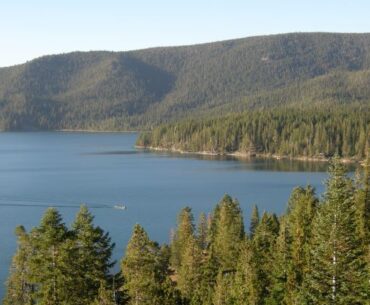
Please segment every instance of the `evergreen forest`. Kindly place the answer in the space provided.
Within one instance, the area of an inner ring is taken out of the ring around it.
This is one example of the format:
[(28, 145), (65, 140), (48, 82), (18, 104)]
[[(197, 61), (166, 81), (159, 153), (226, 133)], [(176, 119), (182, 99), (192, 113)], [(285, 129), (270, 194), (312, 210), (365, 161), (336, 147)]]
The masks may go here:
[(113, 268), (112, 252), (114, 245), (108, 233), (94, 224), (93, 216), (85, 205), (81, 207), (70, 227), (66, 226), (60, 213), (54, 208), (47, 209), (38, 226), (27, 232), (23, 226), (16, 227), (18, 247), (12, 261), (3, 305), (103, 305), (123, 304), (134, 305), (289, 305), (297, 304), (318, 305), (369, 305), (370, 295), (370, 219), (369, 159), (365, 164), (363, 172), (353, 177), (348, 175), (338, 156), (334, 156), (330, 164), (325, 193), (319, 197), (311, 186), (299, 186), (292, 190), (284, 215), (275, 215), (254, 207), (246, 229), (241, 206), (237, 200), (226, 194), (208, 215), (202, 213), (196, 221), (190, 207), (183, 208), (178, 214), (177, 226), (173, 231), (169, 245), (159, 244), (151, 239), (143, 227), (138, 224), (134, 227), (125, 252), (119, 263), (120, 269), (119, 273), (112, 273)]
[(149, 130), (154, 126), (185, 118), (238, 113), (244, 110), (263, 109), (281, 106), (297, 106), (302, 108), (314, 106), (335, 108), (341, 105), (370, 105), (370, 34), (310, 33), (291, 33), (275, 35), (251, 37), (189, 46), (165, 47), (123, 52), (105, 52), (101, 51), (77, 52), (44, 56), (20, 65), (0, 68), (0, 130), (126, 130)]
[(299, 157), (325, 159), (337, 154), (343, 158), (350, 158), (360, 160), (364, 160), (370, 137), (370, 110), (369, 106), (356, 107), (343, 106), (334, 108), (326, 107), (315, 107), (304, 109), (293, 107), (281, 107), (270, 109), (250, 111), (222, 116), (217, 116), (204, 119), (185, 119), (174, 123), (161, 125), (148, 132), (142, 132), (137, 141), (138, 147), (186, 152), (199, 152), (213, 154), (239, 154), (249, 156), (262, 155), (260, 156)]

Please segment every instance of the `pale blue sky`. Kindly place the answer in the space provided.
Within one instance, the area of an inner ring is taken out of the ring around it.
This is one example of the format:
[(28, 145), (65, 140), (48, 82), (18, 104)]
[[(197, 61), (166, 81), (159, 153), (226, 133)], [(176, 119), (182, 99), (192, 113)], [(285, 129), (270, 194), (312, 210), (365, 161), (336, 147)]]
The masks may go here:
[(78, 50), (128, 50), (152, 47), (191, 44), (265, 34), (314, 31), (337, 32), (370, 32), (370, 0), (243, 0), (180, 0), (99, 0), (0, 0), (0, 67), (21, 63), (42, 55), (68, 52)]

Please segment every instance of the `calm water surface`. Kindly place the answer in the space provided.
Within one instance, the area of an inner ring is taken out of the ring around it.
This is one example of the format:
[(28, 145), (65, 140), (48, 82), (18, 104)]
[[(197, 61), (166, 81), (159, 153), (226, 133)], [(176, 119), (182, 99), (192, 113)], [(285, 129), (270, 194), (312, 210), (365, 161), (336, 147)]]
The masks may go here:
[[(67, 224), (71, 223), (80, 203), (86, 203), (90, 208), (107, 204), (108, 208), (92, 208), (96, 224), (109, 231), (116, 246), (114, 255), (117, 260), (122, 256), (134, 223), (141, 223), (149, 233), (151, 238), (160, 242), (168, 242), (170, 228), (174, 227), (177, 214), (181, 208), (187, 205), (192, 208), (196, 216), (202, 211), (209, 212), (224, 194), (228, 193), (239, 200), (244, 212), (245, 218), (249, 217), (252, 205), (256, 202), (260, 209), (280, 213), (284, 211), (289, 194), (294, 186), (312, 184), (320, 194), (323, 189), (322, 183), (325, 179), (326, 164), (267, 160), (241, 161), (233, 159), (225, 159), (163, 153), (151, 153), (135, 149), (134, 145), (137, 134), (131, 133), (0, 133), (0, 299), (4, 295), (3, 284), (6, 279), (11, 258), (16, 247), (16, 241), (13, 233), (16, 226), (22, 223), (28, 230), (38, 224), (41, 216), (48, 206), (64, 206), (59, 208)], [(111, 208), (116, 203), (123, 203), (129, 208), (124, 211)]]

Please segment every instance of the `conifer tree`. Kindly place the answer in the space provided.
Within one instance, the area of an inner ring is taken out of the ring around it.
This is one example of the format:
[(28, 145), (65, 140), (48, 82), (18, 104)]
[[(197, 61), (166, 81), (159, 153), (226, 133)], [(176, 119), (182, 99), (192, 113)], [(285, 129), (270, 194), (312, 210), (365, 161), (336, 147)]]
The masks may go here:
[(216, 208), (214, 213), (214, 217), (212, 221), (211, 249), (211, 255), (215, 257), (216, 262), (218, 263), (221, 272), (230, 271), (235, 271), (235, 262), (239, 258), (240, 247), (242, 242), (245, 237), (243, 219), (241, 210), (238, 201), (232, 199), (229, 195), (225, 195)]
[(271, 274), (273, 263), (273, 252), (277, 236), (276, 231), (277, 226), (276, 222), (276, 218), (264, 211), (260, 222), (256, 229), (254, 236), (251, 242), (251, 247), (250, 249), (252, 257), (250, 261), (250, 268), (255, 275), (254, 280), (257, 282), (250, 284), (253, 288), (253, 297), (257, 305), (258, 304), (262, 304), (261, 302), (268, 297), (272, 287), (272, 274)]
[(130, 305), (161, 305), (163, 301), (163, 295), (162, 284), (164, 280), (161, 270), (161, 264), (159, 260), (159, 249), (157, 245), (151, 241), (143, 228), (139, 225), (135, 225), (131, 238), (127, 246), (126, 253), (121, 265), (123, 275), (125, 278), (124, 288), (127, 292)]
[(221, 272), (217, 274), (216, 283), (214, 290), (213, 297), (213, 304), (216, 305), (225, 305), (232, 304), (233, 302), (233, 293), (232, 288), (234, 284), (234, 274), (232, 273), (226, 273), (224, 274)]
[(274, 285), (275, 292), (285, 286), (284, 304), (296, 304), (300, 296), (304, 274), (308, 273), (308, 252), (311, 235), (312, 222), (315, 215), (318, 203), (314, 190), (310, 185), (305, 188), (301, 187), (294, 188), (289, 200), (287, 213), (284, 218), (283, 224), (283, 228), (281, 228), (274, 253), (274, 258), (275, 262), (273, 266), (274, 270)]
[(74, 282), (76, 298), (80, 304), (90, 304), (95, 299), (96, 299), (99, 288), (103, 289), (107, 283), (109, 276), (109, 272), (114, 263), (111, 260), (112, 251), (114, 246), (111, 242), (110, 236), (99, 227), (95, 227), (93, 223), (93, 217), (84, 204), (80, 209), (72, 226), (73, 231), (72, 231), (75, 242), (76, 259), (74, 261), (76, 267), (79, 272), (74, 276)]
[(277, 237), (275, 245), (273, 247), (273, 262), (271, 266), (271, 272), (272, 276), (270, 293), (266, 303), (270, 305), (274, 305), (297, 304), (292, 297), (295, 288), (295, 284), (293, 275), (293, 271), (291, 252), (291, 237), (288, 229), (287, 218), (285, 217), (281, 219), (279, 236)]
[(310, 255), (310, 272), (307, 273), (305, 280), (305, 294), (304, 298), (306, 303), (318, 305), (325, 304), (364, 304), (369, 298), (368, 292), (364, 291), (363, 283), (365, 282), (366, 275), (362, 244), (356, 229), (357, 222), (355, 209), (353, 184), (351, 180), (346, 177), (346, 172), (338, 157), (335, 157), (332, 161), (329, 171), (329, 178), (326, 184), (327, 187), (323, 204), (321, 205), (313, 222), (313, 227), (311, 248)]
[(357, 179), (356, 198), (358, 223), (359, 235), (362, 237), (365, 248), (370, 244), (370, 151), (364, 163), (363, 175), (359, 174), (361, 176)]
[(191, 237), (186, 243), (184, 248), (184, 252), (182, 258), (182, 263), (178, 270), (177, 275), (177, 279), (178, 287), (182, 294), (187, 300), (191, 301), (193, 297), (195, 290), (200, 283), (201, 279), (202, 250), (194, 237)]
[(231, 290), (229, 286), (231, 286), (236, 272), (236, 263), (238, 260), (242, 244), (245, 238), (243, 218), (239, 203), (237, 200), (232, 199), (229, 195), (225, 195), (215, 208), (211, 225), (209, 255), (207, 264), (208, 280), (213, 290), (213, 302), (220, 304), (223, 302), (229, 302)]
[(241, 250), (241, 254), (238, 261), (237, 266), (237, 270), (234, 279), (234, 284), (232, 288), (232, 296), (233, 304), (238, 305), (242, 305), (246, 304), (251, 305), (256, 305), (264, 303), (261, 297), (263, 289), (264, 289), (263, 284), (260, 280), (261, 275), (261, 271), (258, 264), (258, 257), (253, 249), (252, 242), (249, 240), (243, 243)]
[(250, 223), (250, 228), (249, 230), (251, 238), (253, 238), (253, 236), (258, 225), (260, 220), (259, 217), (259, 213), (257, 205), (254, 205), (253, 208)]
[(10, 270), (10, 274), (8, 279), (6, 283), (6, 294), (3, 303), (5, 305), (29, 305), (33, 304), (33, 300), (31, 294), (33, 289), (33, 285), (29, 281), (30, 274), (29, 273), (29, 263), (28, 256), (32, 253), (32, 249), (29, 241), (29, 237), (23, 226), (18, 226), (15, 231), (17, 238), (18, 245), (16, 253), (13, 258)]
[(71, 289), (73, 289), (70, 284), (73, 278), (73, 270), (71, 270), (71, 265), (72, 261), (70, 256), (71, 250), (71, 243), (68, 241), (69, 233), (65, 225), (62, 221), (62, 217), (57, 210), (53, 208), (49, 208), (45, 213), (39, 226), (32, 230), (30, 234), (30, 241), (33, 251), (29, 258), (30, 278), (31, 283), (35, 285), (35, 289), (33, 296), (37, 303), (41, 305), (56, 305), (70, 302), (69, 301)]
[(200, 267), (199, 274), (201, 275), (193, 293), (191, 301), (191, 305), (213, 305), (213, 298), (214, 288), (216, 284), (216, 279), (218, 271), (218, 265), (216, 261), (214, 256), (210, 255), (209, 251), (207, 250), (202, 252), (202, 261)]
[(114, 292), (107, 288), (105, 281), (102, 280), (100, 283), (100, 286), (96, 297), (94, 302), (88, 304), (97, 305), (116, 305), (116, 301), (115, 299)]
[(208, 231), (208, 227), (207, 218), (205, 214), (203, 213), (201, 213), (199, 217), (197, 229), (197, 239), (199, 246), (202, 250), (205, 250), (207, 247), (209, 242)]
[(171, 247), (171, 263), (172, 267), (176, 270), (181, 266), (183, 251), (184, 253), (184, 248), (187, 243), (189, 239), (194, 237), (194, 220), (192, 212), (189, 207), (184, 207), (181, 211), (178, 217), (178, 225), (172, 240)]

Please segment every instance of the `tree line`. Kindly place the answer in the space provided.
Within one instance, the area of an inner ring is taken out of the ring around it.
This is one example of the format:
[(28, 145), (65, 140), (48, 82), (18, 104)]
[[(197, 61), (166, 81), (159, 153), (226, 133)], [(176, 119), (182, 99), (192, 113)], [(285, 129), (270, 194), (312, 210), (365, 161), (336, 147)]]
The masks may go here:
[(148, 132), (142, 132), (137, 141), (137, 145), (147, 147), (194, 152), (205, 152), (221, 154), (234, 153), (270, 155), (275, 155), (291, 157), (309, 157), (326, 158), (337, 154), (343, 157), (362, 159), (365, 157), (366, 150), (370, 136), (370, 107), (343, 107), (329, 108), (311, 108), (303, 109), (282, 107), (266, 110), (249, 111), (238, 114), (233, 114), (205, 119), (187, 119), (174, 123), (161, 125)]
[(124, 256), (120, 262), (120, 273), (111, 274), (113, 263), (111, 256), (114, 245), (108, 234), (93, 224), (93, 217), (86, 206), (82, 206), (70, 228), (66, 228), (61, 216), (56, 209), (51, 208), (46, 211), (39, 225), (28, 232), (22, 227), (17, 227), (18, 247), (11, 265), (4, 305), (46, 304), (97, 305), (123, 304), (136, 305), (246, 305), (298, 304), (317, 305), (339, 304), (365, 305), (370, 299), (370, 214), (369, 161), (365, 165), (365, 172), (355, 178), (349, 178), (339, 158), (335, 157), (331, 163), (325, 193), (320, 199), (311, 186), (297, 187), (291, 193), (286, 212), (280, 216), (266, 212), (261, 213), (255, 205), (251, 216), (249, 230), (245, 229), (241, 207), (237, 200), (225, 195), (208, 216), (202, 212), (196, 225), (191, 208), (186, 207), (179, 212), (176, 229), (172, 232), (170, 245), (161, 245), (151, 240), (142, 226), (136, 224)]

